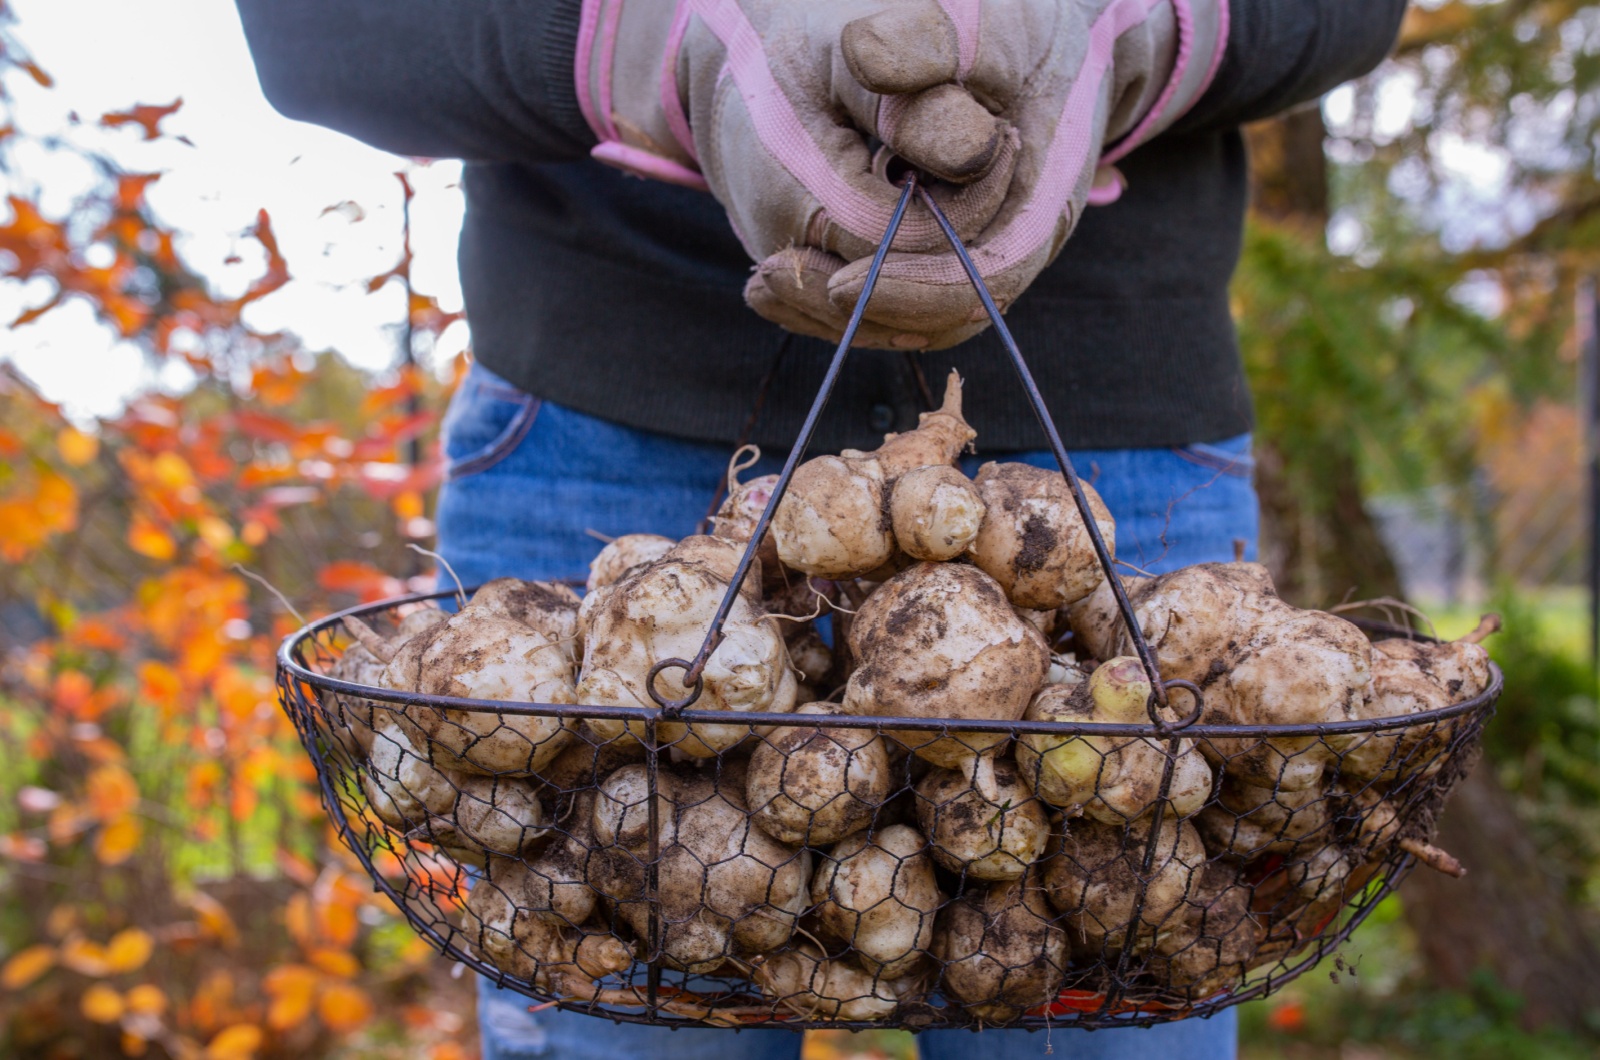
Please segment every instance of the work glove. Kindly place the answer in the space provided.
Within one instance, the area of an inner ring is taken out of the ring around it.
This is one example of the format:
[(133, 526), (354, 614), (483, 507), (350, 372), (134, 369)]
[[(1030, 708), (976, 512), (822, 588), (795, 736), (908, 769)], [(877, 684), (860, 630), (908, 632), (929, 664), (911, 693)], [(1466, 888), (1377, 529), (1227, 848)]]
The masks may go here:
[[(755, 309), (796, 331), (839, 337), (827, 291), (827, 272), (875, 252), (900, 195), (886, 168), (895, 157), (940, 179), (933, 191), (959, 233), (969, 238), (988, 228), (1005, 201), (1019, 153), (1015, 132), (955, 81), (963, 63), (952, 22), (932, 0), (584, 0), (574, 71), (579, 105), (599, 141), (593, 157), (646, 177), (709, 190), (727, 210), (732, 227), (754, 261), (766, 263), (748, 292)], [(920, 201), (909, 210), (893, 246), (908, 255), (929, 255), (948, 244)], [(770, 270), (796, 261), (804, 271), (782, 285), (787, 294), (811, 283), (828, 316), (818, 321), (767, 294)], [(868, 325), (861, 337), (870, 346), (909, 345), (900, 331)], [(860, 41), (847, 62), (843, 48), (852, 24), (880, 35), (876, 43)]]
[[(1204, 93), (1227, 42), (1227, 0), (945, 0), (939, 5), (962, 58), (952, 79), (995, 112), (1021, 144), (1004, 203), (986, 227), (968, 240), (972, 257), (1001, 310), (1008, 308), (1060, 252), (1089, 202), (1112, 202), (1122, 189), (1114, 162), (1167, 127)], [(886, 263), (865, 316), (898, 347), (943, 349), (987, 328), (989, 320), (954, 253), (908, 253), (897, 250)], [(863, 286), (868, 262), (818, 246), (797, 244), (763, 260), (746, 289), (746, 299), (764, 315), (806, 334), (834, 336), (840, 332)], [(842, 51), (865, 88), (881, 88), (858, 58), (894, 41), (876, 28), (876, 17), (846, 26)], [(886, 98), (886, 113), (898, 104)]]
[[(895, 157), (940, 180), (933, 189), (1002, 309), (1008, 307), (1060, 251), (1089, 200), (1111, 201), (1121, 186), (1111, 163), (1171, 124), (1205, 91), (1227, 40), (1227, 0), (723, 0), (585, 0), (577, 68), (580, 101), (602, 141), (595, 156), (644, 174), (694, 185), (699, 174), (724, 207), (757, 267), (744, 293), (755, 310), (794, 331), (835, 340), (843, 330), (897, 195)], [(903, 224), (856, 342), (860, 345), (912, 349), (952, 346), (988, 326), (981, 305), (929, 215), (918, 206)], [(656, 83), (644, 85), (654, 52)]]

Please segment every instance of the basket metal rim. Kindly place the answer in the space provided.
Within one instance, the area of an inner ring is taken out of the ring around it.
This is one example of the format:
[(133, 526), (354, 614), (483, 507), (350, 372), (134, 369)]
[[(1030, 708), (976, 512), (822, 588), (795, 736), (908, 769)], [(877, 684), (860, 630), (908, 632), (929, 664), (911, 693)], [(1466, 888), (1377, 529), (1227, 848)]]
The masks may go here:
[[(643, 724), (652, 720), (694, 724), (745, 725), (757, 728), (816, 727), (923, 732), (1060, 736), (1065, 737), (1123, 737), (1205, 739), (1209, 740), (1320, 737), (1367, 734), (1423, 726), (1492, 709), (1503, 688), (1503, 671), (1490, 660), (1491, 683), (1483, 692), (1453, 705), (1408, 715), (1295, 725), (1223, 725), (1198, 723), (1179, 729), (1140, 723), (994, 721), (986, 719), (905, 718), (901, 716), (785, 714), (684, 710), (669, 718), (659, 707), (531, 703), (430, 695), (365, 685), (321, 675), (305, 664), (303, 646), (347, 618), (375, 614), (409, 604), (456, 596), (454, 589), (401, 596), (347, 608), (311, 622), (283, 639), (276, 654), (279, 671), (323, 691), (400, 706), (417, 706), (474, 713), (540, 717), (587, 718)], [(1388, 632), (1405, 632), (1418, 641), (1432, 639), (1380, 623), (1354, 622)]]

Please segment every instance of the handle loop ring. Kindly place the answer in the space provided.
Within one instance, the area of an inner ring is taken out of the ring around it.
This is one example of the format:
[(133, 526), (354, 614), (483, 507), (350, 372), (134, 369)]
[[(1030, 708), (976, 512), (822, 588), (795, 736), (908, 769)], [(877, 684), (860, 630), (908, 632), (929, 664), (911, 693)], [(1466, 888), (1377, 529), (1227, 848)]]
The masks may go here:
[(648, 671), (646, 688), (649, 695), (668, 718), (675, 717), (698, 700), (703, 692), (703, 677), (697, 676), (692, 683), (689, 694), (681, 699), (670, 699), (663, 696), (656, 687), (656, 678), (663, 670), (674, 667), (683, 670), (687, 674), (691, 667), (689, 661), (679, 658), (668, 658), (658, 662)]

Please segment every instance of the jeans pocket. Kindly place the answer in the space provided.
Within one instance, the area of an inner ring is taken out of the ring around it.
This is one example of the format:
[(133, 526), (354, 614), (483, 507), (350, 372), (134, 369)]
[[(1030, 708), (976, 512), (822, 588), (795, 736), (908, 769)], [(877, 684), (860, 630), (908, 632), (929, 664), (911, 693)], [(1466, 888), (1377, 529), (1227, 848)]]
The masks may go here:
[(1192, 463), (1219, 473), (1246, 479), (1252, 478), (1255, 464), (1251, 449), (1251, 435), (1246, 434), (1214, 443), (1194, 443), (1171, 450), (1178, 456)]
[(501, 461), (521, 443), (532, 426), (540, 407), (539, 399), (515, 387), (475, 364), (450, 403), (442, 425), (446, 479), (455, 480), (481, 472)]

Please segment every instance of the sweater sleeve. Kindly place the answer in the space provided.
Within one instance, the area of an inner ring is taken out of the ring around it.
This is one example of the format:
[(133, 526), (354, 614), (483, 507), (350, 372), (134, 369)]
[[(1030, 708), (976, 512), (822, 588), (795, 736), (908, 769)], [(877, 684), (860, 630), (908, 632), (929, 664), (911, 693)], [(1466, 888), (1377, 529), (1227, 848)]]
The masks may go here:
[(1205, 131), (1234, 126), (1265, 118), (1316, 98), (1344, 82), (1371, 71), (1387, 56), (1397, 37), (1407, 0), (1231, 0), (1229, 40), (1214, 82), (1195, 106), (1173, 127), (1175, 132)]
[(585, 157), (594, 139), (579, 109), (572, 75), (581, 0), (236, 0), (263, 91), (271, 104), (285, 116), (326, 126), (398, 154), (477, 161), (530, 163), (564, 161)]

